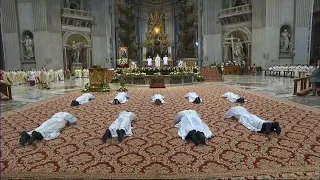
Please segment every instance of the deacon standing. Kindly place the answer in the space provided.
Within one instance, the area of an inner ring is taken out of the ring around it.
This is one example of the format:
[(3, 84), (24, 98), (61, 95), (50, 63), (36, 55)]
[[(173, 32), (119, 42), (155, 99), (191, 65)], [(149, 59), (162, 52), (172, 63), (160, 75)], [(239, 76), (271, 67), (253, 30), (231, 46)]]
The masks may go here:
[(166, 54), (164, 58), (163, 57), (164, 65), (164, 66), (168, 66), (168, 58)]
[(72, 101), (71, 106), (75, 106), (84, 104), (89, 102), (89, 101), (94, 99), (95, 97), (90, 93), (85, 93), (79, 97), (75, 100)]
[(155, 94), (155, 95), (150, 98), (152, 98), (152, 102), (156, 104), (156, 105), (160, 105), (167, 102), (164, 101), (164, 96), (163, 96), (160, 94)]
[(137, 116), (133, 113), (132, 112), (122, 111), (124, 112), (120, 112), (119, 116), (111, 125), (105, 132), (102, 138), (102, 139), (104, 143), (109, 139), (112, 137), (117, 137), (118, 141), (121, 143), (125, 135), (126, 136), (131, 136), (133, 135), (132, 131), (131, 122), (136, 120)]
[(54, 114), (50, 119), (46, 121), (40, 126), (32, 131), (28, 132), (24, 131), (21, 133), (20, 142), (20, 143), (23, 147), (26, 143), (31, 144), (36, 140), (40, 141), (44, 139), (46, 140), (50, 140), (55, 138), (59, 136), (60, 135), (60, 131), (68, 124), (72, 124), (76, 123), (77, 119), (72, 115), (66, 112), (61, 112)]
[(149, 55), (149, 58), (147, 60), (147, 65), (148, 67), (152, 67), (152, 59)]
[(248, 112), (245, 108), (240, 106), (235, 106), (237, 107), (233, 107), (225, 114), (224, 118), (228, 118), (227, 119), (234, 117), (235, 118), (242, 124), (251, 131), (267, 134), (267, 135), (271, 133), (271, 132), (275, 132), (278, 134), (282, 133), (281, 132), (281, 129), (278, 122), (274, 122), (265, 120), (263, 120), (255, 115), (252, 114)]
[(310, 77), (310, 81), (312, 84), (312, 96), (316, 96), (317, 87), (319, 87), (320, 85), (320, 61), (319, 59), (317, 67), (315, 69), (311, 75)]
[(126, 103), (129, 98), (130, 98), (128, 94), (125, 92), (121, 92), (117, 94), (117, 95), (111, 103), (116, 104), (122, 104)]
[(234, 103), (234, 102), (243, 103), (245, 102), (245, 99), (240, 97), (240, 96), (231, 92), (226, 92), (223, 96), (223, 97), (228, 99), (230, 101)]
[(196, 111), (192, 110), (185, 110), (178, 113), (178, 115), (174, 118), (176, 126), (178, 129), (178, 135), (184, 140), (188, 140), (192, 141), (195, 145), (204, 144), (205, 144), (205, 139), (208, 139), (212, 137), (212, 133), (206, 123), (202, 121), (200, 116)]
[(198, 94), (194, 92), (190, 92), (186, 94), (185, 97), (188, 98), (189, 102), (192, 103), (200, 104), (202, 101), (202, 99), (197, 95)]

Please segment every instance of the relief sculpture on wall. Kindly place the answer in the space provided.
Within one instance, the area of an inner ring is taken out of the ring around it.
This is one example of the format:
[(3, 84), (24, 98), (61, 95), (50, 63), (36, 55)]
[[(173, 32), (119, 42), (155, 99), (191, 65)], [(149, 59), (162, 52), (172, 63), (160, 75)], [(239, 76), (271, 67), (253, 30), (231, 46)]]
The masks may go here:
[(292, 42), (292, 31), (290, 26), (288, 25), (283, 25), (280, 30), (280, 44), (279, 49), (280, 55), (290, 56), (294, 55), (294, 46)]
[(26, 31), (22, 33), (22, 38), (21, 42), (23, 46), (23, 52), (24, 58), (25, 60), (29, 60), (34, 59), (34, 50), (33, 35), (30, 31)]

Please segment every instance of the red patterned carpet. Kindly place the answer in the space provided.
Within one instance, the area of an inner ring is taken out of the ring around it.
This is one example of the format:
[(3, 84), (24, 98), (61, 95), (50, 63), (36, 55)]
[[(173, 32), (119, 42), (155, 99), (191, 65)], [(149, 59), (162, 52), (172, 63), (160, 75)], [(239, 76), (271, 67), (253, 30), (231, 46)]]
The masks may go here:
[[(25, 177), (36, 178), (62, 178), (103, 179), (107, 178), (118, 179), (135, 179), (140, 178), (147, 179), (164, 178), (169, 179), (204, 178), (289, 179), (296, 179), (315, 178), (319, 177), (320, 151), (320, 116), (315, 110), (299, 105), (273, 99), (225, 86), (215, 84), (200, 86), (179, 86), (162, 89), (134, 88), (129, 89), (132, 98), (127, 104), (115, 106), (107, 103), (112, 100), (116, 92), (106, 93), (95, 93), (96, 99), (88, 104), (73, 108), (69, 106), (71, 101), (79, 96), (82, 92), (73, 92), (66, 95), (55, 97), (39, 104), (31, 105), (6, 114), (1, 123), (1, 172), (3, 178), (21, 178)], [(273, 135), (267, 136), (251, 132), (234, 120), (224, 120), (223, 116), (228, 109), (236, 105), (220, 97), (225, 91), (232, 91), (248, 99), (248, 103), (244, 105), (249, 111), (265, 119), (280, 121), (283, 133), (279, 136)], [(66, 127), (59, 137), (50, 141), (38, 142), (31, 146), (19, 147), (19, 136), (21, 131), (35, 128), (58, 111), (66, 111), (76, 116), (79, 120), (76, 125)], [(193, 109), (197, 110), (214, 133), (214, 137), (208, 141), (206, 146), (195, 146), (179, 138), (173, 123), (174, 117), (180, 110)], [(113, 140), (103, 144), (100, 139), (106, 129), (117, 117), (121, 110), (127, 110), (136, 113), (138, 118), (133, 130), (134, 135), (127, 138), (120, 144)], [(204, 102), (200, 105), (190, 104), (183, 96), (190, 91), (195, 91), (202, 97)], [(167, 104), (160, 106), (156, 106), (150, 103), (151, 96), (156, 93), (160, 93), (165, 96)]]

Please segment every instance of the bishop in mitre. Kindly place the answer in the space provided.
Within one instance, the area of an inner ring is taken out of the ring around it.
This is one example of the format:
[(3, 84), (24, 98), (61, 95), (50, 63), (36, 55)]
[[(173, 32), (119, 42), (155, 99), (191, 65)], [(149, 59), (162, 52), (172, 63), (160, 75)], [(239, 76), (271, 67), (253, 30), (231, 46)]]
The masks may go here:
[(159, 55), (157, 55), (155, 59), (155, 67), (159, 68), (161, 65), (161, 59)]
[(49, 120), (45, 121), (42, 125), (35, 129), (29, 132), (23, 131), (21, 134), (20, 140), (20, 144), (23, 146), (27, 144), (32, 144), (35, 140), (40, 141), (44, 139), (45, 140), (50, 140), (55, 138), (59, 136), (60, 135), (60, 131), (67, 125), (76, 123), (77, 119), (72, 115), (66, 112), (61, 112), (54, 114)]
[(281, 133), (281, 129), (279, 123), (261, 119), (255, 115), (248, 112), (245, 108), (240, 106), (235, 106), (237, 107), (233, 107), (226, 113), (224, 117), (227, 119), (234, 117), (235, 118), (242, 124), (251, 131), (267, 134), (267, 135), (273, 132), (279, 134)]
[(71, 103), (71, 106), (75, 106), (80, 105), (87, 103), (95, 98), (91, 93), (85, 93), (79, 97), (75, 100), (74, 99)]
[(184, 140), (188, 140), (192, 141), (195, 145), (204, 144), (205, 144), (205, 140), (211, 138), (213, 134), (209, 128), (206, 123), (201, 120), (201, 117), (196, 111), (192, 110), (185, 110), (178, 113), (174, 120), (177, 128), (178, 128), (178, 135)]
[(122, 141), (125, 136), (131, 136), (133, 135), (132, 131), (132, 127), (131, 125), (132, 121), (135, 121), (137, 117), (134, 113), (125, 111), (121, 112), (120, 112), (119, 116), (110, 126), (105, 132), (102, 138), (102, 139), (104, 143), (109, 139), (113, 138), (117, 138), (119, 142), (123, 142)]
[(188, 98), (188, 101), (191, 103), (199, 104), (203, 101), (202, 100), (198, 95), (198, 94), (194, 92), (190, 92), (186, 94), (185, 97), (186, 98)]

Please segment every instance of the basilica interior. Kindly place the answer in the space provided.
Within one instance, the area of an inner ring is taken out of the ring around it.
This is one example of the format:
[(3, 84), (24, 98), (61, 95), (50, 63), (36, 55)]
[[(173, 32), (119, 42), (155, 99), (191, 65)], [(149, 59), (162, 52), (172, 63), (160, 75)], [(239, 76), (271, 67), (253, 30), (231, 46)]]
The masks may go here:
[[(0, 0), (0, 89), (1, 179), (203, 179), (316, 179), (320, 177), (320, 132), (319, 128), (320, 110), (320, 0)], [(229, 118), (231, 111), (235, 114)]]

